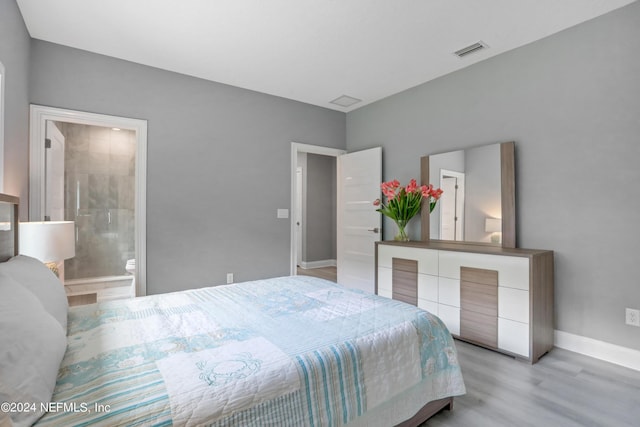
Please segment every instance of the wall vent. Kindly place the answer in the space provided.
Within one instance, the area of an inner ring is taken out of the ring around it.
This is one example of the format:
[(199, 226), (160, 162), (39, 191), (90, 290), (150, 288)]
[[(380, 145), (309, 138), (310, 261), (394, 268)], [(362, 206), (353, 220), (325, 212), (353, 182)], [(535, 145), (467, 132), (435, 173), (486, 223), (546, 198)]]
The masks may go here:
[(488, 47), (484, 42), (480, 41), (473, 44), (463, 48), (454, 52), (454, 54), (461, 58), (468, 55), (479, 51)]

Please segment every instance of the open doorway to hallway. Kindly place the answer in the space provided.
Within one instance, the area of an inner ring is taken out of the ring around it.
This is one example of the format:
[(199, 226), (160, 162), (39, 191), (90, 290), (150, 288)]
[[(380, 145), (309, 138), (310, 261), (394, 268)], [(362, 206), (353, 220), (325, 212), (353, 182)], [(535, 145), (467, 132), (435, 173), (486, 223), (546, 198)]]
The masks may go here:
[(335, 281), (336, 277), (337, 251), (336, 247), (337, 181), (337, 156), (344, 153), (343, 150), (297, 143), (292, 143), (292, 189), (291, 274), (317, 275)]
[(336, 168), (336, 157), (312, 153), (303, 152), (298, 154), (296, 207), (297, 206), (296, 216), (297, 244), (296, 258), (297, 274), (320, 277), (335, 281), (337, 277), (336, 270), (336, 203), (337, 199)]

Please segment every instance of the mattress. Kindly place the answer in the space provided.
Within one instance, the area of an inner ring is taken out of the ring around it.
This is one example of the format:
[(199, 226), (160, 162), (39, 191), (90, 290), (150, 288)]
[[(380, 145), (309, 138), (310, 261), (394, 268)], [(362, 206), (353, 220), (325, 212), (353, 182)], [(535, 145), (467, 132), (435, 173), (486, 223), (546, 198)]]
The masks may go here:
[(465, 389), (451, 335), (436, 316), (401, 302), (347, 289), (329, 281), (303, 276), (295, 276), (248, 282), (70, 308), (68, 323), (68, 346), (59, 372), (50, 410), (36, 425), (43, 426), (99, 425), (258, 426), (273, 425), (282, 426), (392, 425), (411, 417), (428, 401), (463, 394)]

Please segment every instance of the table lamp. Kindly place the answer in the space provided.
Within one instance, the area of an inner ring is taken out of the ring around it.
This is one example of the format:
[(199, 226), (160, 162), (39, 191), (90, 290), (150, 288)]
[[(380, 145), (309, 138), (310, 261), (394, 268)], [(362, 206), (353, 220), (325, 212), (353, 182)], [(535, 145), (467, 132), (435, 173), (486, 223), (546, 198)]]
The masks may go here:
[(23, 222), (19, 224), (19, 253), (25, 255), (38, 259), (44, 263), (62, 280), (65, 279), (59, 275), (59, 266), (61, 262), (75, 256), (75, 225), (73, 221), (46, 221), (42, 222)]
[(485, 232), (492, 233), (491, 238), (491, 243), (500, 243), (501, 238), (502, 226), (502, 220), (499, 218), (485, 218)]

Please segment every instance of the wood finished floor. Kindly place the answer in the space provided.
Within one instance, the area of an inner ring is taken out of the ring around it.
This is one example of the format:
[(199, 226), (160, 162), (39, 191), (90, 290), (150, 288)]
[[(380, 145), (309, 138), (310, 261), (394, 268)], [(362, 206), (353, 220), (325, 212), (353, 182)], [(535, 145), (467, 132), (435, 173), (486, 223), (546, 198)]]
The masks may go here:
[(319, 268), (305, 269), (298, 267), (297, 272), (298, 275), (303, 275), (317, 277), (321, 278), (335, 282), (337, 281), (337, 267), (323, 267)]
[(640, 372), (564, 350), (555, 348), (534, 365), (519, 361), (507, 356), (462, 342), (456, 341), (460, 362), (467, 391), (466, 395), (455, 398), (453, 411), (443, 411), (424, 423), (421, 427), (459, 426), (464, 427), (504, 426), (585, 427), (595, 426), (610, 427), (640, 426)]

